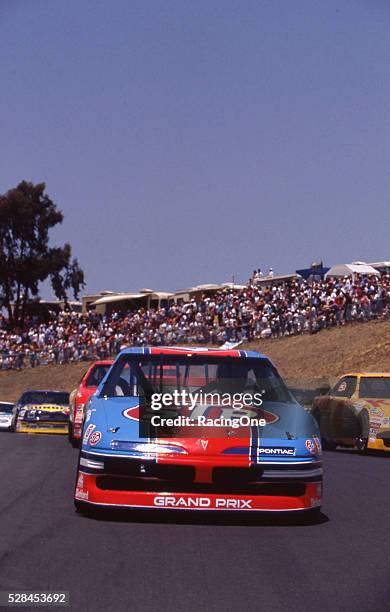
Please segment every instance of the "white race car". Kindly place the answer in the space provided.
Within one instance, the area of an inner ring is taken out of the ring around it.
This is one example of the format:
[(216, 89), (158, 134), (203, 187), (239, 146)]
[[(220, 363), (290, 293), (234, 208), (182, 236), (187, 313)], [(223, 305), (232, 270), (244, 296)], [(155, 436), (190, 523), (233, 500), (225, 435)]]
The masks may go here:
[(16, 407), (13, 403), (0, 401), (0, 430), (6, 430), (14, 432), (16, 424)]

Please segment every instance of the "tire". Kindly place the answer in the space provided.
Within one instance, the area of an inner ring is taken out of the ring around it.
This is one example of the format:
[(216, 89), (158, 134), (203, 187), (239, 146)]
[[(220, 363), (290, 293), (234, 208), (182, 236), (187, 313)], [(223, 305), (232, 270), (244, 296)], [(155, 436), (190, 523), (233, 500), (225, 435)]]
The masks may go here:
[(70, 422), (69, 424), (68, 435), (68, 439), (73, 448), (78, 448), (79, 446), (79, 440), (74, 437), (73, 432), (73, 428)]
[(316, 422), (319, 428), (320, 428), (320, 421), (321, 415), (319, 410), (315, 408), (311, 413), (312, 416)]
[(329, 439), (322, 438), (322, 446), (323, 450), (331, 451), (335, 451), (338, 445), (336, 442), (328, 440)]
[(367, 450), (368, 438), (366, 438), (362, 436), (361, 436), (355, 439), (355, 441), (356, 448), (357, 448), (360, 454), (364, 454), (366, 451)]
[(307, 523), (312, 524), (316, 524), (320, 519), (322, 515), (321, 507), (316, 507), (310, 509), (305, 512), (305, 518)]
[(359, 436), (355, 438), (355, 445), (358, 450), (360, 454), (364, 454), (367, 450), (368, 442), (369, 418), (369, 416), (365, 410), (360, 416), (360, 420), (361, 432)]
[(85, 502), (78, 500), (74, 500), (74, 504), (76, 512), (80, 514), (88, 514), (88, 506)]
[[(337, 443), (333, 441), (323, 437), (321, 437), (321, 442), (322, 448), (323, 450), (332, 451), (336, 450), (336, 449), (338, 445)], [(320, 410), (316, 409), (314, 409), (312, 415), (312, 416), (317, 423), (320, 430), (320, 436), (321, 434), (321, 414)]]

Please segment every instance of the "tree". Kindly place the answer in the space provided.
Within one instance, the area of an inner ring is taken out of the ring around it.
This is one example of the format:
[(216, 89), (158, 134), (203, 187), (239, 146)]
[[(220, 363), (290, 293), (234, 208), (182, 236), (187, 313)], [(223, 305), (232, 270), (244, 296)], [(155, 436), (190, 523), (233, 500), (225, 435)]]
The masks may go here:
[(35, 184), (23, 181), (17, 187), (10, 190), (4, 195), (0, 195), (0, 308), (4, 307), (8, 313), (10, 328), (22, 324), (30, 301), (39, 299), (39, 284), (49, 278), (56, 298), (67, 301), (67, 291), (72, 290), (76, 300), (80, 290), (84, 285), (84, 274), (79, 265), (77, 259), (71, 259), (71, 246), (67, 243), (62, 247), (49, 247), (49, 230), (63, 221), (63, 214), (45, 192), (45, 183)]

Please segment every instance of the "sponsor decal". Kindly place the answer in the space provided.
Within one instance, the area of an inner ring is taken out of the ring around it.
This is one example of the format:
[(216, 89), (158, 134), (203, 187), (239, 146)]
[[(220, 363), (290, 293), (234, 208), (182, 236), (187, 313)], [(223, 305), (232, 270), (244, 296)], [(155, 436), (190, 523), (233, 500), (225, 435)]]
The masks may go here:
[(84, 478), (83, 474), (79, 474), (77, 481), (75, 494), (75, 498), (77, 499), (84, 500), (88, 500), (89, 495), (89, 491), (84, 491)]
[(200, 442), (204, 451), (206, 451), (208, 444), (208, 440), (200, 440)]
[(385, 412), (378, 407), (372, 407), (370, 410), (370, 414), (372, 415), (376, 415), (380, 417), (383, 417)]
[(76, 499), (83, 500), (88, 500), (89, 498), (89, 492), (87, 491), (80, 490), (78, 487), (76, 490), (75, 497)]
[(95, 425), (93, 424), (89, 424), (84, 434), (83, 441), (83, 442), (85, 445), (88, 441), (89, 437), (94, 429), (95, 429)]
[(317, 447), (314, 441), (310, 439), (307, 439), (305, 442), (305, 446), (306, 448), (309, 452), (310, 453), (314, 455), (317, 454)]
[(92, 412), (89, 408), (86, 412), (86, 422), (89, 422), (91, 418)]
[(378, 427), (380, 427), (380, 426), (382, 422), (382, 418), (378, 417), (371, 417), (370, 420), (370, 425)]
[(232, 509), (240, 510), (247, 509), (252, 509), (253, 500), (217, 498), (213, 499), (206, 497), (181, 497), (177, 498), (172, 496), (156, 496), (153, 500), (154, 505), (158, 507), (175, 508), (209, 508)]
[(317, 448), (317, 454), (320, 455), (322, 454), (322, 447), (321, 440), (318, 435), (314, 435), (313, 438), (315, 444)]
[(37, 405), (26, 405), (26, 409), (31, 412), (33, 411), (46, 412), (62, 412), (68, 415), (70, 411), (69, 408), (62, 405), (53, 405), (39, 404)]
[(258, 451), (258, 455), (264, 454), (271, 455), (295, 455), (295, 448), (293, 447), (259, 447), (257, 453)]
[(139, 421), (139, 405), (132, 407), (125, 410), (122, 413), (125, 418), (136, 421)]
[(98, 444), (100, 442), (102, 435), (100, 431), (94, 431), (91, 436), (89, 442), (90, 446), (94, 446)]

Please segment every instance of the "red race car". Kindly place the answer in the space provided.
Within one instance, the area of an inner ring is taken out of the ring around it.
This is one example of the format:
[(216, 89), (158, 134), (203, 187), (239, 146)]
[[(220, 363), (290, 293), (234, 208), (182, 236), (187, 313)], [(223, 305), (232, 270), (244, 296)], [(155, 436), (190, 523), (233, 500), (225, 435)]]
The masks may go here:
[(97, 388), (114, 361), (112, 360), (95, 361), (88, 369), (83, 376), (78, 387), (71, 392), (69, 401), (70, 409), (68, 438), (73, 447), (78, 447), (80, 442), (82, 426), (84, 415), (84, 407), (88, 400)]

